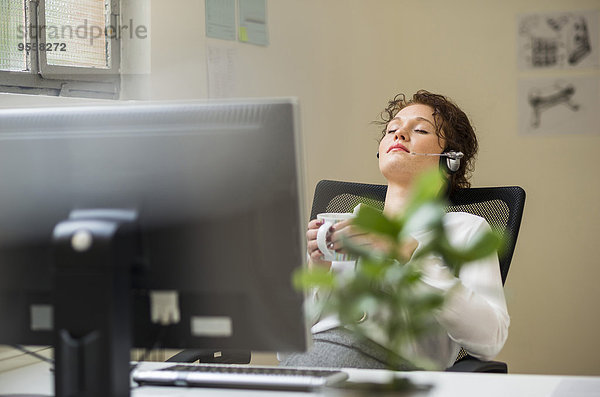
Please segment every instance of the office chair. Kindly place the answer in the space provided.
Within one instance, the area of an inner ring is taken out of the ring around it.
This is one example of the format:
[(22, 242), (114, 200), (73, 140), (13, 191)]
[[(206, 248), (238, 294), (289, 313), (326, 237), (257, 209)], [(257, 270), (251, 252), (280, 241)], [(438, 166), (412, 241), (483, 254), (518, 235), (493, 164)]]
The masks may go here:
[[(512, 258), (520, 227), (525, 199), (525, 191), (521, 188), (516, 186), (506, 187), (466, 188), (457, 190), (449, 198), (448, 212), (465, 212), (480, 216), (487, 220), (491, 227), (501, 232), (505, 238), (506, 242), (505, 248), (499, 255), (500, 270), (503, 285), (506, 279)], [(356, 205), (363, 203), (382, 210), (388, 186), (384, 185), (358, 183), (326, 180), (322, 180), (316, 186), (311, 213), (311, 220), (316, 218), (317, 214), (327, 212), (352, 212)], [(482, 361), (468, 355), (462, 348), (454, 365), (446, 370), (454, 372), (486, 372), (507, 373), (507, 367), (506, 363), (495, 361)]]

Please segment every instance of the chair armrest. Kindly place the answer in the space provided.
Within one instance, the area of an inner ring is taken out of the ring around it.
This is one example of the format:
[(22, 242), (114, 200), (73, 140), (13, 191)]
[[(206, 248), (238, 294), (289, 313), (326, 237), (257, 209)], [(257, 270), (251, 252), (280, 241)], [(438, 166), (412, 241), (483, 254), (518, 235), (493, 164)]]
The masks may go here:
[(498, 373), (508, 373), (507, 363), (496, 361), (484, 361), (477, 359), (473, 357), (468, 356), (454, 363), (454, 365), (446, 369), (446, 371), (451, 372), (475, 372)]
[(198, 349), (187, 349), (178, 353), (165, 361), (168, 362), (178, 362), (191, 363), (197, 361), (201, 363), (211, 363), (234, 364), (248, 364), (251, 359), (251, 351), (235, 350), (225, 350), (221, 351)]

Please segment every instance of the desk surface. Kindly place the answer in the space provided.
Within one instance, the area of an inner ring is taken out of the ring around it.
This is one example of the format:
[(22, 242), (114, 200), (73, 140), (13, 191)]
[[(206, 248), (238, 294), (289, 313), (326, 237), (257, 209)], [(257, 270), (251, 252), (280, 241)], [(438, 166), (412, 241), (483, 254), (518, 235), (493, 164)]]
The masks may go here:
[[(417, 383), (432, 384), (433, 388), (424, 396), (431, 397), (443, 397), (447, 396), (476, 397), (485, 396), (496, 397), (600, 397), (600, 377), (557, 376), (537, 375), (453, 373), (425, 371), (421, 372), (407, 372), (401, 373)], [(0, 374), (0, 395), (29, 393), (49, 396), (53, 394), (53, 374), (46, 363), (40, 363), (9, 371)], [(170, 387), (141, 387), (133, 386), (132, 397), (163, 396), (252, 396), (334, 396), (349, 395), (346, 393), (333, 390), (325, 390), (313, 393), (269, 391), (260, 390), (256, 391), (246, 390)], [(379, 370), (346, 369), (352, 381), (383, 381), (394, 373), (389, 371)], [(170, 364), (160, 363), (142, 363), (141, 368), (155, 368)]]

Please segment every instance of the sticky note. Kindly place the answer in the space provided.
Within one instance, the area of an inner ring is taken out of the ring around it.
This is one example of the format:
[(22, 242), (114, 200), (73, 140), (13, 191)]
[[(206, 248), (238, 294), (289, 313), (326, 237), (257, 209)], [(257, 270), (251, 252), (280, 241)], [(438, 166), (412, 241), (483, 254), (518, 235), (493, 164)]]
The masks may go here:
[(243, 42), (247, 42), (248, 40), (248, 36), (246, 27), (240, 27), (239, 30), (239, 40)]

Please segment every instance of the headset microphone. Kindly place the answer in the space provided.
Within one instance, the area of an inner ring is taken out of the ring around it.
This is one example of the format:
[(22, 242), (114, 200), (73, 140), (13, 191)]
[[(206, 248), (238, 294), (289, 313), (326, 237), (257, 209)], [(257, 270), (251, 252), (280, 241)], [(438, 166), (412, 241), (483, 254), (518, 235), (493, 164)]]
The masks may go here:
[(451, 151), (441, 153), (411, 153), (412, 155), (435, 156), (446, 157), (447, 159), (446, 164), (449, 171), (451, 174), (459, 170), (460, 164), (460, 159), (464, 157), (464, 154), (461, 152)]

